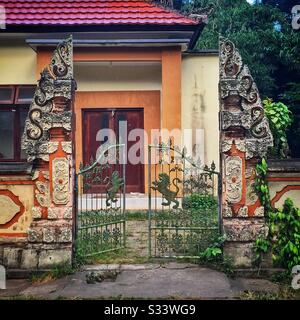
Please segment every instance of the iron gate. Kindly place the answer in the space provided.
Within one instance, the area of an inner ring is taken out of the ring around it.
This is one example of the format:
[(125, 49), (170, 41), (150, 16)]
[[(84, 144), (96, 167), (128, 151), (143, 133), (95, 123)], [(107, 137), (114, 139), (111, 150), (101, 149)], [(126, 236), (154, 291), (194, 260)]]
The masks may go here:
[[(125, 161), (119, 161), (125, 158), (125, 144), (110, 145), (96, 160), (91, 159), (90, 164), (80, 165), (80, 170), (76, 177), (76, 203), (77, 207), (76, 226), (76, 251), (77, 255), (85, 257), (105, 252), (116, 250), (125, 247), (126, 240), (125, 197)], [(106, 161), (102, 160), (106, 157)]]
[(196, 257), (215, 241), (220, 234), (221, 229), (220, 224), (220, 208), (219, 204), (220, 182), (220, 177), (213, 162), (210, 167), (206, 166), (202, 167), (187, 156), (185, 148), (182, 150), (170, 143), (165, 144), (150, 145), (148, 151), (148, 181), (149, 203), (148, 219), (149, 225), (149, 257)]

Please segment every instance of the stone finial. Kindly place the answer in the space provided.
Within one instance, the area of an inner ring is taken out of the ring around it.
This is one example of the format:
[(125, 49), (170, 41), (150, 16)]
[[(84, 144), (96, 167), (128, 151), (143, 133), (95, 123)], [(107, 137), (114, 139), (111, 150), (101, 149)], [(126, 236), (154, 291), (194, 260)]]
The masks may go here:
[[(53, 54), (50, 64), (42, 71), (40, 80), (38, 82), (25, 124), (22, 140), (22, 149), (26, 150), (28, 163), (36, 159), (41, 159), (45, 161), (49, 161), (49, 154), (51, 150), (49, 135), (50, 128), (63, 128), (69, 132), (71, 129), (71, 115), (70, 104), (72, 97), (72, 93), (74, 89), (73, 70), (73, 54), (72, 37), (69, 37), (58, 45)], [(56, 97), (59, 101), (54, 102)]]
[(264, 157), (269, 147), (273, 146), (273, 138), (270, 130), (268, 121), (265, 115), (257, 87), (252, 77), (248, 68), (244, 63), (239, 52), (231, 41), (222, 37), (220, 40), (220, 83), (219, 83), (221, 110), (221, 120), (222, 130), (229, 130), (232, 128), (240, 127), (245, 130), (245, 134), (247, 158), (258, 157)]

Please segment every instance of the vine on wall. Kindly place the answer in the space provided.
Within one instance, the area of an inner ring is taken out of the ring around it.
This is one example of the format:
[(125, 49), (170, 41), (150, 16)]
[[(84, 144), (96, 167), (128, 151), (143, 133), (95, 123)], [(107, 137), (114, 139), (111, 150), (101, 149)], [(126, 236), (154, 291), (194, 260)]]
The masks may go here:
[(262, 204), (265, 209), (265, 213), (266, 223), (269, 229), (268, 235), (267, 237), (259, 236), (256, 240), (254, 248), (255, 254), (254, 264), (260, 265), (263, 254), (266, 254), (271, 248), (274, 264), (291, 270), (295, 265), (300, 264), (300, 209), (295, 207), (292, 200), (288, 198), (285, 202), (282, 209), (277, 209), (272, 207), (270, 201), (269, 189), (267, 179), (267, 172), (268, 168), (266, 160), (262, 159), (261, 163), (256, 165), (256, 173), (257, 175), (255, 187), (257, 191)]

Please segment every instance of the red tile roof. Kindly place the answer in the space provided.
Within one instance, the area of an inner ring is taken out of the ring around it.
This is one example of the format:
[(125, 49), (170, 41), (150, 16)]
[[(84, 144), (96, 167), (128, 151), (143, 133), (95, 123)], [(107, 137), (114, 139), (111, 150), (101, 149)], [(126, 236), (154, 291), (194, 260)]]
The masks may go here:
[(6, 12), (6, 24), (9, 25), (129, 25), (144, 25), (148, 24), (157, 25), (196, 25), (200, 23), (180, 14), (149, 2), (145, 0), (128, 0), (124, 1), (118, 0), (0, 0), (0, 5), (4, 5)]

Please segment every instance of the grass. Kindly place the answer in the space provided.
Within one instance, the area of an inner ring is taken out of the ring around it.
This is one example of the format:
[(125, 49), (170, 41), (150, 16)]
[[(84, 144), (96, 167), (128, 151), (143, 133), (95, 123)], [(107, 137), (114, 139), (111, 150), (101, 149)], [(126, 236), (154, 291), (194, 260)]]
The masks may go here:
[(282, 285), (281, 287), (280, 285), (279, 291), (278, 293), (264, 292), (246, 291), (241, 295), (237, 298), (239, 299), (244, 300), (300, 300), (300, 290), (293, 290), (290, 286), (286, 285)]
[(70, 266), (72, 265), (66, 264), (59, 264), (55, 266), (54, 265), (53, 269), (48, 272), (42, 273), (44, 274), (37, 274), (33, 273), (29, 279), (31, 283), (35, 283), (44, 284), (69, 275), (74, 274), (77, 270), (77, 268)]
[(148, 220), (148, 211), (146, 210), (140, 210), (136, 211), (126, 211), (126, 220), (129, 221), (141, 221)]

